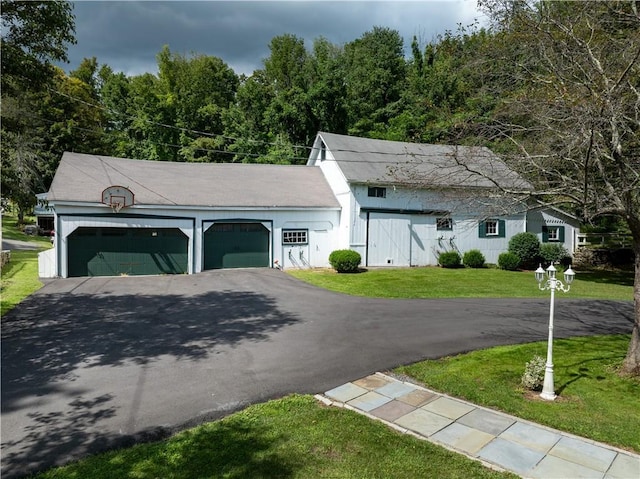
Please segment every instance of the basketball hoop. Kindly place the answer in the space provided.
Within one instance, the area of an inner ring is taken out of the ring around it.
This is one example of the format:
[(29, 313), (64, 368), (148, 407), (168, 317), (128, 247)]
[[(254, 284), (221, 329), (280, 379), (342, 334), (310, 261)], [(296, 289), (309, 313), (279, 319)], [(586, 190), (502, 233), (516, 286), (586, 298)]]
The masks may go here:
[(119, 213), (122, 208), (124, 205), (122, 202), (118, 201), (113, 201), (110, 205), (114, 213)]
[(111, 186), (102, 191), (102, 203), (110, 207), (114, 213), (119, 213), (122, 209), (122, 208), (130, 206), (134, 204), (134, 194), (128, 188), (121, 186)]

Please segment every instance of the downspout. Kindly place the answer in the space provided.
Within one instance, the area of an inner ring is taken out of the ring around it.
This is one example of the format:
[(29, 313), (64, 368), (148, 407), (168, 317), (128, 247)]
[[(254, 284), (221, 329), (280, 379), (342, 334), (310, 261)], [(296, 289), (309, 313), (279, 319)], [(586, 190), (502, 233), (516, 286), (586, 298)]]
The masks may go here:
[(368, 267), (368, 263), (369, 243), (369, 225), (370, 213), (371, 212), (367, 211), (366, 216), (366, 231), (365, 252), (365, 266)]

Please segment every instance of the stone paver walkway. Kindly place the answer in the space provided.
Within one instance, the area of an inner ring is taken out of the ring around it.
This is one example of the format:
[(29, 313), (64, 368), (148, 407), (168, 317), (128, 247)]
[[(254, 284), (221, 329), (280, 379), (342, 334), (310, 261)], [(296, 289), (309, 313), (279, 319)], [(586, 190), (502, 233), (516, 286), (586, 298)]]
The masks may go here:
[(546, 479), (561, 478), (640, 479), (640, 456), (611, 446), (572, 435), (440, 394), (410, 383), (404, 382), (380, 373), (376, 374), (342, 385), (316, 397), (326, 404), (346, 407), (381, 421), (402, 432), (412, 434), (481, 461), (491, 467), (514, 472), (522, 477)]

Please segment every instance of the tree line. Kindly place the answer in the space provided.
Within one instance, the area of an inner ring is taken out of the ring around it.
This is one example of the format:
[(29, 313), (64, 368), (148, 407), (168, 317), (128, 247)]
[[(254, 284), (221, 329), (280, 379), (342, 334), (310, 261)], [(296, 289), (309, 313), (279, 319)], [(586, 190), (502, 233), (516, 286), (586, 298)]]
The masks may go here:
[[(409, 57), (405, 59), (403, 39), (397, 31), (380, 26), (341, 46), (319, 37), (310, 46), (289, 33), (272, 38), (264, 65), (250, 76), (238, 75), (220, 58), (199, 54), (181, 55), (165, 47), (157, 54), (158, 73), (127, 76), (89, 57), (68, 74), (50, 64), (66, 60), (66, 46), (75, 41), (72, 7), (67, 1), (30, 2), (2, 1), (2, 194), (25, 211), (35, 202), (34, 192), (46, 191), (63, 150), (153, 160), (201, 162), (256, 162), (294, 164), (305, 162), (312, 139), (319, 130), (366, 137), (413, 142), (488, 146), (534, 186), (534, 190), (510, 191), (496, 183), (499, 193), (538, 204), (561, 205), (587, 224), (603, 217), (619, 217), (631, 231), (635, 256), (635, 283), (636, 319), (625, 369), (640, 374), (640, 6), (634, 1), (479, 0), (478, 5), (492, 23), (487, 29), (468, 27), (446, 32), (424, 45), (414, 37)], [(421, 185), (429, 186), (430, 178), (420, 178)], [(452, 158), (464, 165), (465, 158)]]

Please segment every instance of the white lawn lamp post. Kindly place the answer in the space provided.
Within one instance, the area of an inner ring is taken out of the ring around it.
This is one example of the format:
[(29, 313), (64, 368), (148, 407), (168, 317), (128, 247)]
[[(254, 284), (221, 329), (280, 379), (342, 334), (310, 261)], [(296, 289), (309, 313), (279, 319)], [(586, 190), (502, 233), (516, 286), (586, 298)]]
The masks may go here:
[(535, 272), (535, 277), (539, 284), (539, 289), (543, 291), (548, 289), (551, 293), (549, 323), (548, 346), (543, 388), (540, 397), (546, 400), (553, 400), (557, 397), (554, 390), (553, 351), (553, 335), (555, 291), (569, 292), (571, 284), (575, 275), (574, 271), (570, 267), (565, 271), (564, 276), (566, 286), (560, 280), (556, 279), (556, 268), (551, 264), (546, 271), (548, 278), (544, 284), (545, 272), (541, 265)]

